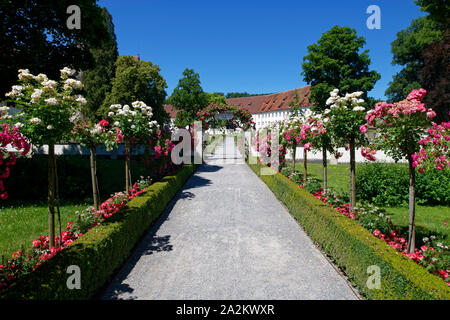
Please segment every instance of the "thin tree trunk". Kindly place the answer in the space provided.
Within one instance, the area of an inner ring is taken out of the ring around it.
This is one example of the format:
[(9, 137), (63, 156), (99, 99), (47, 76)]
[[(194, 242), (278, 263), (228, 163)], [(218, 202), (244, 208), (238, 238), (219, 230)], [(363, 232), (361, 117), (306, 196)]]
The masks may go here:
[(49, 247), (51, 248), (55, 246), (55, 167), (54, 156), (55, 158), (54, 151), (54, 144), (49, 144), (48, 155), (48, 201), (49, 235)]
[(356, 174), (355, 153), (355, 143), (354, 139), (351, 139), (350, 144), (350, 196), (351, 203), (350, 201), (351, 209), (350, 213), (354, 213), (354, 209), (356, 205), (356, 179), (355, 181)]
[(62, 242), (62, 238), (61, 240), (62, 234), (61, 220), (60, 207), (59, 187), (58, 182), (58, 176), (57, 169), (56, 156), (54, 156), (54, 174), (55, 182), (54, 180), (55, 190), (55, 195), (56, 199), (55, 200), (57, 213), (58, 225), (59, 238), (58, 245), (61, 246)]
[(96, 146), (91, 144), (90, 149), (90, 162), (91, 176), (91, 180), (93, 196), (93, 200), (95, 209), (98, 210), (99, 208), (99, 199), (97, 179), (96, 166)]
[(304, 147), (304, 156), (303, 163), (304, 179), (304, 184), (306, 183), (307, 175), (307, 151)]
[(293, 159), (292, 172), (295, 172), (296, 156), (296, 152), (297, 146), (294, 142), (293, 153)]
[(412, 160), (411, 155), (408, 155), (409, 173), (409, 228), (408, 243), (407, 252), (412, 254), (415, 250), (415, 169), (412, 164), (414, 164)]
[(125, 176), (126, 192), (128, 195), (130, 182), (129, 159), (129, 141), (127, 140), (125, 140)]
[(323, 190), (325, 191), (327, 188), (327, 151), (325, 147), (324, 146), (322, 150), (323, 156), (322, 155), (323, 161)]

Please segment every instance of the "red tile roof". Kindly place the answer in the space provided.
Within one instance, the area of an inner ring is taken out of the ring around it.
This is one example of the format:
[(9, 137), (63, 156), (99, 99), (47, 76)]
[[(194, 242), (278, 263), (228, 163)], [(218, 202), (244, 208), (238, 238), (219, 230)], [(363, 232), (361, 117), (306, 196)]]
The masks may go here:
[(236, 106), (245, 109), (249, 111), (253, 114), (260, 113), (290, 109), (290, 104), (294, 99), (296, 92), (299, 98), (300, 106), (306, 107), (310, 105), (309, 101), (310, 91), (310, 86), (303, 87), (269, 95), (256, 96), (236, 98), (231, 98), (226, 100), (227, 104)]
[[(310, 90), (310, 86), (307, 86), (278, 93), (267, 95), (256, 96), (226, 99), (226, 103), (229, 105), (233, 105), (246, 110), (253, 114), (290, 109), (290, 103), (294, 100), (296, 92), (299, 98), (300, 106), (304, 107), (312, 105), (309, 102)], [(170, 116), (170, 118), (175, 118), (178, 111), (171, 105), (164, 105), (164, 109)]]

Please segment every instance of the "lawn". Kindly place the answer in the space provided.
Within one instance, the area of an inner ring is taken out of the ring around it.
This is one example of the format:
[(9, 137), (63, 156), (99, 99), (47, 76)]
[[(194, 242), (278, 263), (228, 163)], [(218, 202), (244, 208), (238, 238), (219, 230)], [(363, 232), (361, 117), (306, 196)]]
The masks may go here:
[[(23, 246), (27, 249), (31, 248), (32, 241), (40, 235), (48, 235), (48, 219), (47, 204), (44, 202), (35, 202), (31, 203), (17, 202), (15, 203), (9, 203), (8, 205), (0, 204), (0, 260), (3, 255), (10, 259), (12, 253), (18, 250)], [(83, 210), (89, 206), (89, 203), (64, 203), (61, 207), (61, 216), (62, 228), (63, 230), (70, 220), (74, 221), (77, 218), (75, 212)], [(55, 216), (55, 222), (57, 227), (57, 220)]]
[[(443, 206), (424, 206), (416, 205), (416, 228), (417, 240), (421, 241), (424, 236), (428, 236), (434, 234), (439, 234), (446, 236), (446, 240), (450, 242), (450, 225), (444, 225), (444, 222), (450, 222), (450, 208)], [(348, 195), (349, 185), (349, 164), (344, 164), (332, 165), (328, 164), (328, 186), (336, 191), (340, 192), (345, 191)], [(385, 207), (395, 226), (397, 226), (403, 233), (407, 233), (409, 220), (409, 216), (408, 207)], [(322, 164), (308, 164), (308, 176), (322, 180)], [(303, 163), (296, 163), (296, 171), (303, 172)], [(358, 175), (358, 163), (355, 170)]]

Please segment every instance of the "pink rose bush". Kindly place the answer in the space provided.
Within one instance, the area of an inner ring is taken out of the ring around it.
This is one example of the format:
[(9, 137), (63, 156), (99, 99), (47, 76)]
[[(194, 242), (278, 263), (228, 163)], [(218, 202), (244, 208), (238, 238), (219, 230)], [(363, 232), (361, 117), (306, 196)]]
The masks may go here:
[[(10, 167), (15, 165), (17, 156), (24, 156), (28, 155), (31, 150), (31, 146), (30, 145), (25, 138), (19, 131), (17, 127), (10, 127), (7, 123), (3, 123), (0, 127), (0, 197), (3, 201), (9, 196), (5, 189), (4, 183), (4, 179), (8, 178), (10, 174)], [(7, 110), (5, 106), (2, 110)]]
[(418, 169), (419, 173), (423, 173), (425, 169), (429, 169), (433, 168), (437, 170), (443, 170), (450, 167), (450, 156), (449, 152), (450, 140), (450, 122), (444, 122), (440, 124), (433, 123), (431, 128), (427, 130), (428, 135), (419, 141), (421, 147), (419, 152), (412, 153), (413, 166)]

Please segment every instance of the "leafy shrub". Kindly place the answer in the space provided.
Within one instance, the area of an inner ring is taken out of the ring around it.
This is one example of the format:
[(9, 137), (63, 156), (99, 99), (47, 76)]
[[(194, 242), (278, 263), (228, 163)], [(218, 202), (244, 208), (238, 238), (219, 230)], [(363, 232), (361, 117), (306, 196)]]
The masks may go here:
[[(406, 165), (381, 163), (366, 163), (358, 166), (357, 171), (356, 183), (357, 187), (357, 198), (361, 200), (367, 200), (378, 206), (396, 206), (407, 205), (409, 194), (408, 190), (409, 186), (409, 179), (408, 168)], [(434, 170), (421, 174), (416, 172), (416, 200), (418, 204), (427, 205), (450, 205), (450, 190), (448, 186), (450, 182), (450, 170), (435, 171)]]
[(305, 188), (306, 190), (311, 193), (314, 193), (320, 190), (322, 186), (320, 180), (313, 178), (308, 178), (306, 179)]

